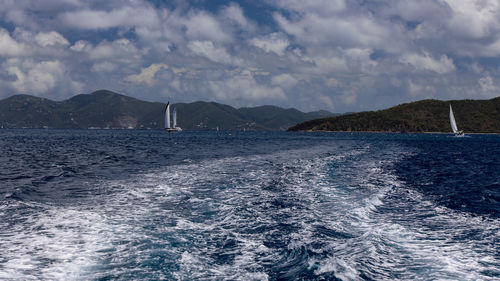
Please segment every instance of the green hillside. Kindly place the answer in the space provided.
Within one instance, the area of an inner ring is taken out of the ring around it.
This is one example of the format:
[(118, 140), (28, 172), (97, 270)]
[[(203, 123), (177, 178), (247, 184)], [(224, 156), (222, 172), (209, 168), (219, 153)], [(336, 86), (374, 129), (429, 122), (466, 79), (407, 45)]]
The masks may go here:
[(72, 122), (69, 127), (86, 128), (90, 127), (113, 128), (153, 128), (160, 127), (163, 122), (163, 117), (157, 113), (163, 111), (164, 105), (160, 103), (155, 103), (147, 102), (105, 90), (101, 90), (88, 95), (77, 95), (64, 102), (64, 110), (68, 112), (71, 117)]
[(65, 113), (59, 111), (60, 103), (51, 100), (27, 95), (16, 95), (0, 101), (0, 124), (4, 127), (8, 128), (31, 127), (42, 127), (49, 123), (59, 126), (63, 126), (64, 120), (68, 118), (63, 114)]
[[(74, 128), (159, 129), (163, 127), (165, 103), (147, 102), (105, 90), (100, 90), (90, 94), (77, 95), (67, 100), (58, 102), (42, 98), (26, 95), (19, 95), (0, 100), (0, 126), (4, 128)], [(217, 128), (224, 130), (283, 130), (299, 122), (331, 115), (329, 112), (318, 112), (304, 113), (295, 109), (286, 109), (270, 106), (237, 109), (230, 106), (212, 102), (179, 103), (174, 105), (178, 112), (178, 125), (185, 129), (213, 130)]]
[(316, 119), (301, 123), (289, 128), (290, 131), (371, 131), (394, 132), (451, 132), (449, 121), (449, 105), (452, 105), (456, 121), (460, 129), (467, 133), (500, 133), (500, 97), (488, 100), (455, 100), (451, 101), (425, 100), (403, 104), (384, 110), (364, 112), (349, 114), (328, 118)]

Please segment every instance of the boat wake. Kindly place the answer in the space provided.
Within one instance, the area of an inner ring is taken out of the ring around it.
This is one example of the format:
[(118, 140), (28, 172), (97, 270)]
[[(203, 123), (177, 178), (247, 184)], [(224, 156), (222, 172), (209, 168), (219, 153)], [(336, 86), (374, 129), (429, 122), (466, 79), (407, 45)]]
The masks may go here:
[(343, 280), (374, 279), (424, 280), (435, 279), (494, 279), (498, 277), (500, 265), (496, 247), (500, 222), (496, 219), (460, 213), (427, 200), (396, 176), (392, 168), (399, 159), (418, 152), (392, 144), (376, 144), (338, 141), (332, 144), (276, 152), (271, 154), (228, 157), (219, 159), (191, 161), (123, 179), (102, 181), (83, 187), (92, 190), (72, 206), (64, 206), (12, 200), (0, 207), (0, 217), (11, 217), (9, 221), (0, 221), (2, 236), (0, 243), (0, 279), (115, 279), (120, 280), (201, 279), (249, 280), (304, 279), (312, 280), (337, 279)]

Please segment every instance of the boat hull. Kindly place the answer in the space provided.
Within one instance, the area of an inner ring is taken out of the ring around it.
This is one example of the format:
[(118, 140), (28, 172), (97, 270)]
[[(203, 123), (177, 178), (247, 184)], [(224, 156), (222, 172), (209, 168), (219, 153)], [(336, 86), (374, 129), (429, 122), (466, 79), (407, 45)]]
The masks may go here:
[(166, 128), (164, 129), (168, 132), (179, 132), (183, 130), (179, 127), (174, 127), (176, 128)]

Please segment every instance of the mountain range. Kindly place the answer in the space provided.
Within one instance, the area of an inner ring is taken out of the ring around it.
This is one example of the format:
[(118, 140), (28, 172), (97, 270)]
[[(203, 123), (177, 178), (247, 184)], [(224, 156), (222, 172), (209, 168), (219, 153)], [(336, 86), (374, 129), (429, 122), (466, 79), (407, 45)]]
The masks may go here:
[(403, 104), (383, 110), (346, 114), (338, 116), (311, 120), (301, 123), (289, 128), (290, 131), (370, 131), (393, 132), (451, 132), (449, 117), (449, 106), (452, 106), (455, 118), (459, 129), (467, 133), (500, 133), (500, 96), (489, 100), (459, 100), (443, 101), (430, 99), (409, 103)]
[[(93, 128), (132, 129), (158, 129), (163, 128), (165, 103), (144, 101), (106, 90), (101, 90), (88, 94), (81, 94), (63, 101), (58, 101), (27, 95), (15, 95), (0, 101), (0, 127), (5, 128)], [(178, 125), (185, 129), (192, 129), (209, 130), (218, 128), (222, 130), (284, 130), (293, 125), (303, 121), (334, 115), (326, 111), (321, 111), (305, 113), (293, 108), (285, 109), (274, 106), (265, 106), (241, 108), (237, 109), (228, 105), (211, 102), (198, 101), (191, 103), (179, 103), (172, 105), (177, 108)]]

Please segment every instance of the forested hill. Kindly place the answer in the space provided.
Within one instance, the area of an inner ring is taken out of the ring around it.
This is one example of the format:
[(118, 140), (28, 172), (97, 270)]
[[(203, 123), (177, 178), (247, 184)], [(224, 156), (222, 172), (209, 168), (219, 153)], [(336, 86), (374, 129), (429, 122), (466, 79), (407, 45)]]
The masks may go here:
[(425, 100), (403, 104), (384, 110), (363, 112), (343, 115), (334, 117), (311, 120), (301, 123), (289, 128), (290, 131), (369, 131), (392, 132), (450, 132), (451, 130), (449, 119), (449, 106), (451, 103), (458, 128), (467, 133), (500, 133), (500, 97), (487, 100), (454, 100), (450, 101), (430, 100)]
[[(82, 94), (63, 101), (56, 101), (28, 95), (18, 95), (0, 100), (0, 128), (71, 128), (158, 129), (163, 128), (165, 103), (143, 101), (130, 97), (105, 90), (100, 90), (90, 94)], [(178, 125), (185, 129), (191, 129), (212, 130), (218, 128), (222, 130), (285, 130), (294, 124), (309, 120), (333, 115), (329, 112), (323, 111), (305, 113), (295, 109), (285, 109), (273, 106), (265, 106), (237, 109), (230, 106), (213, 102), (200, 102), (174, 104), (178, 112)]]

